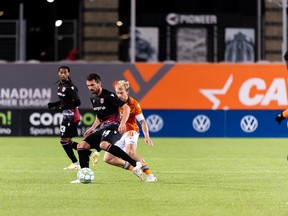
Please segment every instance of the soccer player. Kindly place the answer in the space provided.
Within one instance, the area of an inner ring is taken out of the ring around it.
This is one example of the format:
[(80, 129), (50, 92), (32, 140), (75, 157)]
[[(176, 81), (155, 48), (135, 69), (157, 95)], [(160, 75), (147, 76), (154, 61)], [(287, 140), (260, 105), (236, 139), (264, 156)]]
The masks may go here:
[[(70, 159), (72, 163), (67, 167), (63, 168), (66, 170), (71, 170), (80, 169), (80, 166), (78, 160), (75, 155), (73, 149), (77, 150), (77, 142), (73, 141), (72, 138), (78, 135), (77, 127), (80, 121), (80, 115), (78, 106), (82, 105), (78, 95), (78, 89), (73, 83), (70, 77), (70, 68), (67, 66), (62, 66), (58, 68), (58, 74), (59, 80), (55, 83), (59, 82), (58, 87), (57, 93), (60, 101), (52, 102), (48, 103), (48, 108), (50, 109), (54, 108), (55, 112), (62, 112), (63, 116), (63, 119), (60, 126), (60, 142), (63, 148), (67, 155)], [(91, 152), (91, 159), (97, 159), (97, 152)]]
[[(288, 109), (287, 109), (283, 111), (276, 116), (275, 119), (278, 123), (279, 125), (284, 119), (288, 118)], [(287, 71), (288, 69), (288, 51), (286, 51), (283, 57), (286, 65)], [(288, 157), (287, 158), (288, 160)]]
[[(86, 84), (89, 90), (92, 94), (90, 100), (92, 104), (92, 107), (95, 112), (96, 116), (95, 120), (93, 124), (84, 134), (85, 138), (77, 145), (77, 149), (81, 168), (89, 167), (89, 159), (90, 149), (93, 148), (98, 151), (104, 150), (108, 152), (117, 157), (121, 158), (120, 162), (124, 168), (125, 161), (129, 162), (134, 168), (132, 170), (134, 174), (142, 180), (143, 180), (143, 173), (141, 169), (142, 163), (133, 159), (119, 147), (114, 145), (116, 141), (120, 139), (122, 134), (126, 131), (126, 123), (129, 116), (130, 107), (121, 100), (113, 93), (106, 89), (102, 88), (101, 77), (97, 74), (93, 73), (87, 76)], [(123, 109), (123, 115), (120, 121), (119, 107)], [(72, 183), (81, 183), (78, 179), (71, 182)]]
[[(116, 83), (115, 87), (115, 91), (118, 97), (130, 107), (130, 114), (128, 119), (126, 123), (126, 132), (122, 135), (121, 139), (117, 141), (115, 145), (120, 147), (122, 149), (129, 155), (136, 160), (141, 162), (143, 164), (142, 168), (143, 172), (147, 175), (146, 182), (154, 182), (158, 179), (154, 176), (144, 160), (138, 155), (136, 151), (137, 147), (137, 143), (139, 136), (139, 127), (137, 121), (141, 124), (142, 131), (144, 135), (144, 140), (147, 145), (154, 146), (153, 142), (150, 137), (148, 127), (146, 122), (140, 105), (138, 101), (130, 96), (129, 95), (129, 82), (127, 81), (121, 80)], [(104, 157), (104, 161), (109, 164), (116, 166), (122, 166), (121, 161), (116, 157), (105, 151)], [(127, 162), (123, 168), (128, 170), (132, 170), (132, 166)], [(120, 108), (120, 113), (123, 114), (123, 109)]]

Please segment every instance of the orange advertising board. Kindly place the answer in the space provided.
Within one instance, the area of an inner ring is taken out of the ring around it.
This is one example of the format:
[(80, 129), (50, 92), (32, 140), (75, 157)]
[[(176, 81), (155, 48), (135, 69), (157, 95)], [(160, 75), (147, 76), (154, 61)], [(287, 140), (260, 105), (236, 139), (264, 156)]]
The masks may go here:
[[(161, 77), (140, 100), (143, 109), (198, 109), (219, 110), (228, 109), (233, 110), (235, 109), (250, 110), (284, 109), (288, 108), (287, 95), (287, 79), (288, 74), (285, 64), (211, 64), (177, 64), (170, 66), (168, 70), (163, 72), (164, 64), (135, 64), (144, 81), (148, 83), (158, 73), (162, 73)], [(134, 87), (135, 92), (139, 91), (139, 86), (127, 77), (131, 81), (131, 89)]]

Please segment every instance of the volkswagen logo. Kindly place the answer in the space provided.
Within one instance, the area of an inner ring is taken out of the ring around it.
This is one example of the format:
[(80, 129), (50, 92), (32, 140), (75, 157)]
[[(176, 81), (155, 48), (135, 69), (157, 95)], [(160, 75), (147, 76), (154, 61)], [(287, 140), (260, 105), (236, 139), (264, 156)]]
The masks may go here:
[(204, 115), (198, 115), (193, 119), (192, 124), (193, 127), (197, 132), (202, 133), (208, 131), (211, 125), (211, 122), (208, 116)]
[(158, 115), (154, 114), (150, 115), (146, 118), (146, 121), (148, 125), (149, 131), (153, 132), (157, 132), (161, 130), (164, 124), (164, 122), (162, 118)]
[(258, 125), (258, 121), (254, 116), (250, 115), (247, 115), (245, 116), (241, 119), (240, 124), (242, 130), (247, 133), (251, 133), (255, 131), (257, 129)]

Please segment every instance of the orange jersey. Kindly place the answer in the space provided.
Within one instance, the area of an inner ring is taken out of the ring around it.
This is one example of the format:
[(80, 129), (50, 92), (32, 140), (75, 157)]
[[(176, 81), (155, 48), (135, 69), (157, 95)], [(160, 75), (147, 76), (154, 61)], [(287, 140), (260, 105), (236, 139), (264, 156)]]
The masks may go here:
[[(129, 106), (131, 110), (130, 109), (130, 114), (128, 119), (126, 123), (126, 131), (133, 130), (139, 132), (139, 127), (137, 123), (136, 116), (140, 114), (142, 114), (142, 110), (140, 105), (138, 101), (133, 98), (129, 96), (127, 103)], [(124, 109), (120, 108), (120, 113), (122, 117), (123, 111), (123, 110)]]

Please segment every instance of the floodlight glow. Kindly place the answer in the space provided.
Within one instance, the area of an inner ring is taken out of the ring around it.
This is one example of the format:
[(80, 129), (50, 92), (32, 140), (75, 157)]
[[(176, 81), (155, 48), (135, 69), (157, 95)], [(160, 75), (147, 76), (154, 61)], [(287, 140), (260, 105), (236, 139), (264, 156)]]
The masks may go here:
[(55, 26), (58, 27), (62, 25), (62, 20), (58, 20), (55, 22)]
[(117, 21), (116, 24), (118, 27), (123, 26), (123, 22), (121, 21)]
[(55, 1), (53, 0), (47, 0), (48, 3), (53, 3)]

